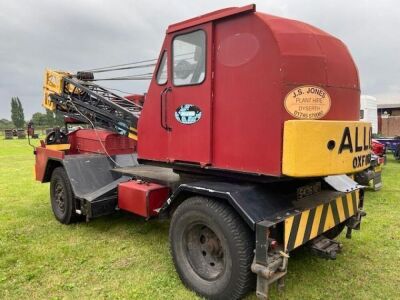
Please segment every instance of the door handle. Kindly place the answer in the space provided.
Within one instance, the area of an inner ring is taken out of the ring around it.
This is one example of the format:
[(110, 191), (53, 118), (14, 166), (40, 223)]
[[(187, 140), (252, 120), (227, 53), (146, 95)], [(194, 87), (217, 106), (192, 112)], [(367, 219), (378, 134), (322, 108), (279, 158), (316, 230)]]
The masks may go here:
[(161, 127), (168, 131), (169, 131), (173, 130), (168, 126), (167, 121), (167, 105), (168, 97), (167, 99), (168, 92), (172, 91), (171, 87), (167, 87), (161, 92), (160, 97), (161, 102), (160, 104), (160, 108), (161, 116), (160, 114)]

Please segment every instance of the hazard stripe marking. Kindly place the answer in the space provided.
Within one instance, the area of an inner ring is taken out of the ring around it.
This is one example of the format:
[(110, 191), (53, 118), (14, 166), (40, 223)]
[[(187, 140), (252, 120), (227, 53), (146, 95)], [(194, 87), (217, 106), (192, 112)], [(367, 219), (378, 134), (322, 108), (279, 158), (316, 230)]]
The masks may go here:
[(328, 209), (327, 216), (325, 220), (325, 225), (323, 231), (324, 232), (328, 230), (334, 226), (335, 224), (335, 222), (331, 205), (328, 205)]
[(352, 196), (351, 198), (351, 194), (350, 197), (347, 197), (347, 204), (349, 207), (349, 212), (350, 216), (354, 214), (354, 209), (353, 200), (351, 200)]
[(316, 212), (316, 208), (312, 208), (314, 209), (311, 209), (308, 215), (307, 223), (303, 239), (302, 243), (303, 243), (307, 242), (310, 238), (312, 230), (313, 225), (314, 223), (314, 219)]
[(318, 230), (321, 219), (323, 207), (323, 205), (321, 205), (316, 208), (316, 211), (314, 219), (312, 228), (311, 233), (310, 240), (318, 235)]
[(128, 136), (130, 138), (137, 141), (138, 140), (137, 135), (133, 133), (129, 133)]
[(334, 222), (335, 224), (339, 224), (340, 223), (340, 219), (337, 205), (337, 200), (331, 202), (331, 206), (333, 215)]
[(340, 221), (341, 222), (343, 222), (346, 218), (345, 219), (344, 209), (343, 207), (342, 198), (340, 197), (336, 199), (336, 203), (339, 217)]
[(351, 216), (349, 214), (348, 201), (346, 196), (344, 196), (340, 199), (342, 199), (342, 204), (344, 212), (345, 218), (346, 219), (347, 219)]
[(285, 238), (285, 245), (288, 245), (289, 238), (293, 224), (294, 217), (293, 216), (288, 218), (285, 221), (285, 228), (284, 232)]
[(353, 214), (355, 214), (356, 210), (357, 212), (358, 207), (357, 203), (356, 194), (354, 193), (351, 194), (352, 199), (353, 209)]
[(293, 224), (291, 229), (289, 238), (287, 248), (289, 249), (293, 249), (294, 247), (295, 242), (299, 226), (300, 222), (301, 214), (296, 214), (298, 215), (294, 216)]
[(328, 211), (329, 203), (327, 203), (323, 205), (323, 209), (322, 212), (319, 226), (318, 231), (318, 235), (322, 234), (323, 232), (326, 219)]
[(359, 191), (353, 191), (353, 192), (337, 198), (328, 203), (325, 203), (313, 208), (289, 217), (284, 221), (284, 236), (285, 250), (290, 251), (300, 246), (310, 240), (320, 235), (330, 229), (343, 222), (355, 214), (357, 210), (359, 195)]
[(298, 232), (296, 238), (294, 248), (295, 248), (301, 245), (303, 242), (304, 237), (308, 219), (309, 213), (308, 209), (307, 211), (304, 211), (301, 215)]

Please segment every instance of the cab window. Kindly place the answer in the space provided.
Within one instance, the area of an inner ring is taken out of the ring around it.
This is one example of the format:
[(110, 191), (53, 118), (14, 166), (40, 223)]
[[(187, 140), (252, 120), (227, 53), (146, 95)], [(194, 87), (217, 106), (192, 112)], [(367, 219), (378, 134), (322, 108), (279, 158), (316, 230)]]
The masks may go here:
[(167, 81), (167, 53), (168, 52), (164, 51), (156, 77), (156, 80), (159, 85), (162, 85), (166, 83)]
[(206, 46), (206, 33), (202, 30), (198, 30), (193, 32), (176, 36), (173, 40), (173, 83), (175, 86), (192, 85), (200, 84), (204, 81), (205, 77)]

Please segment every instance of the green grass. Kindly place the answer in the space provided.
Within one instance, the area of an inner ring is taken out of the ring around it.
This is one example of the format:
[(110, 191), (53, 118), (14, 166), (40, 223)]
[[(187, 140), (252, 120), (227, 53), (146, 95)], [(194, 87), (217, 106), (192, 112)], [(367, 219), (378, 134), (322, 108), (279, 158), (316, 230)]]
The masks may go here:
[[(0, 139), (0, 299), (71, 299), (75, 298), (92, 299), (196, 299), (195, 295), (184, 288), (175, 271), (170, 257), (168, 243), (168, 222), (155, 220), (149, 221), (127, 214), (121, 213), (70, 226), (61, 225), (53, 217), (49, 203), (48, 185), (35, 182), (33, 178), (34, 155), (26, 140), (9, 141)], [(384, 188), (379, 192), (367, 192), (365, 206), (368, 216), (364, 219), (361, 232), (353, 232), (353, 240), (346, 240), (343, 233), (340, 238), (345, 249), (334, 262), (314, 257), (304, 248), (291, 254), (285, 292), (279, 294), (272, 288), (271, 299), (400, 299), (400, 162), (389, 160), (383, 171)], [(254, 292), (248, 299), (255, 299)]]

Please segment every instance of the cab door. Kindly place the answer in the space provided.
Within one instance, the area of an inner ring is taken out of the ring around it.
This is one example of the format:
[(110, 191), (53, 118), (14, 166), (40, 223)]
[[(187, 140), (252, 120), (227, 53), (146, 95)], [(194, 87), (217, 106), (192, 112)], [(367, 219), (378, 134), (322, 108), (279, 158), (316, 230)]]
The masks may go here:
[(169, 134), (168, 149), (168, 160), (172, 162), (186, 162), (199, 164), (203, 166), (211, 163), (211, 140), (212, 112), (211, 108), (212, 98), (212, 23), (207, 23), (192, 28), (172, 33), (170, 57), (170, 83), (163, 93), (161, 102), (162, 126)]

